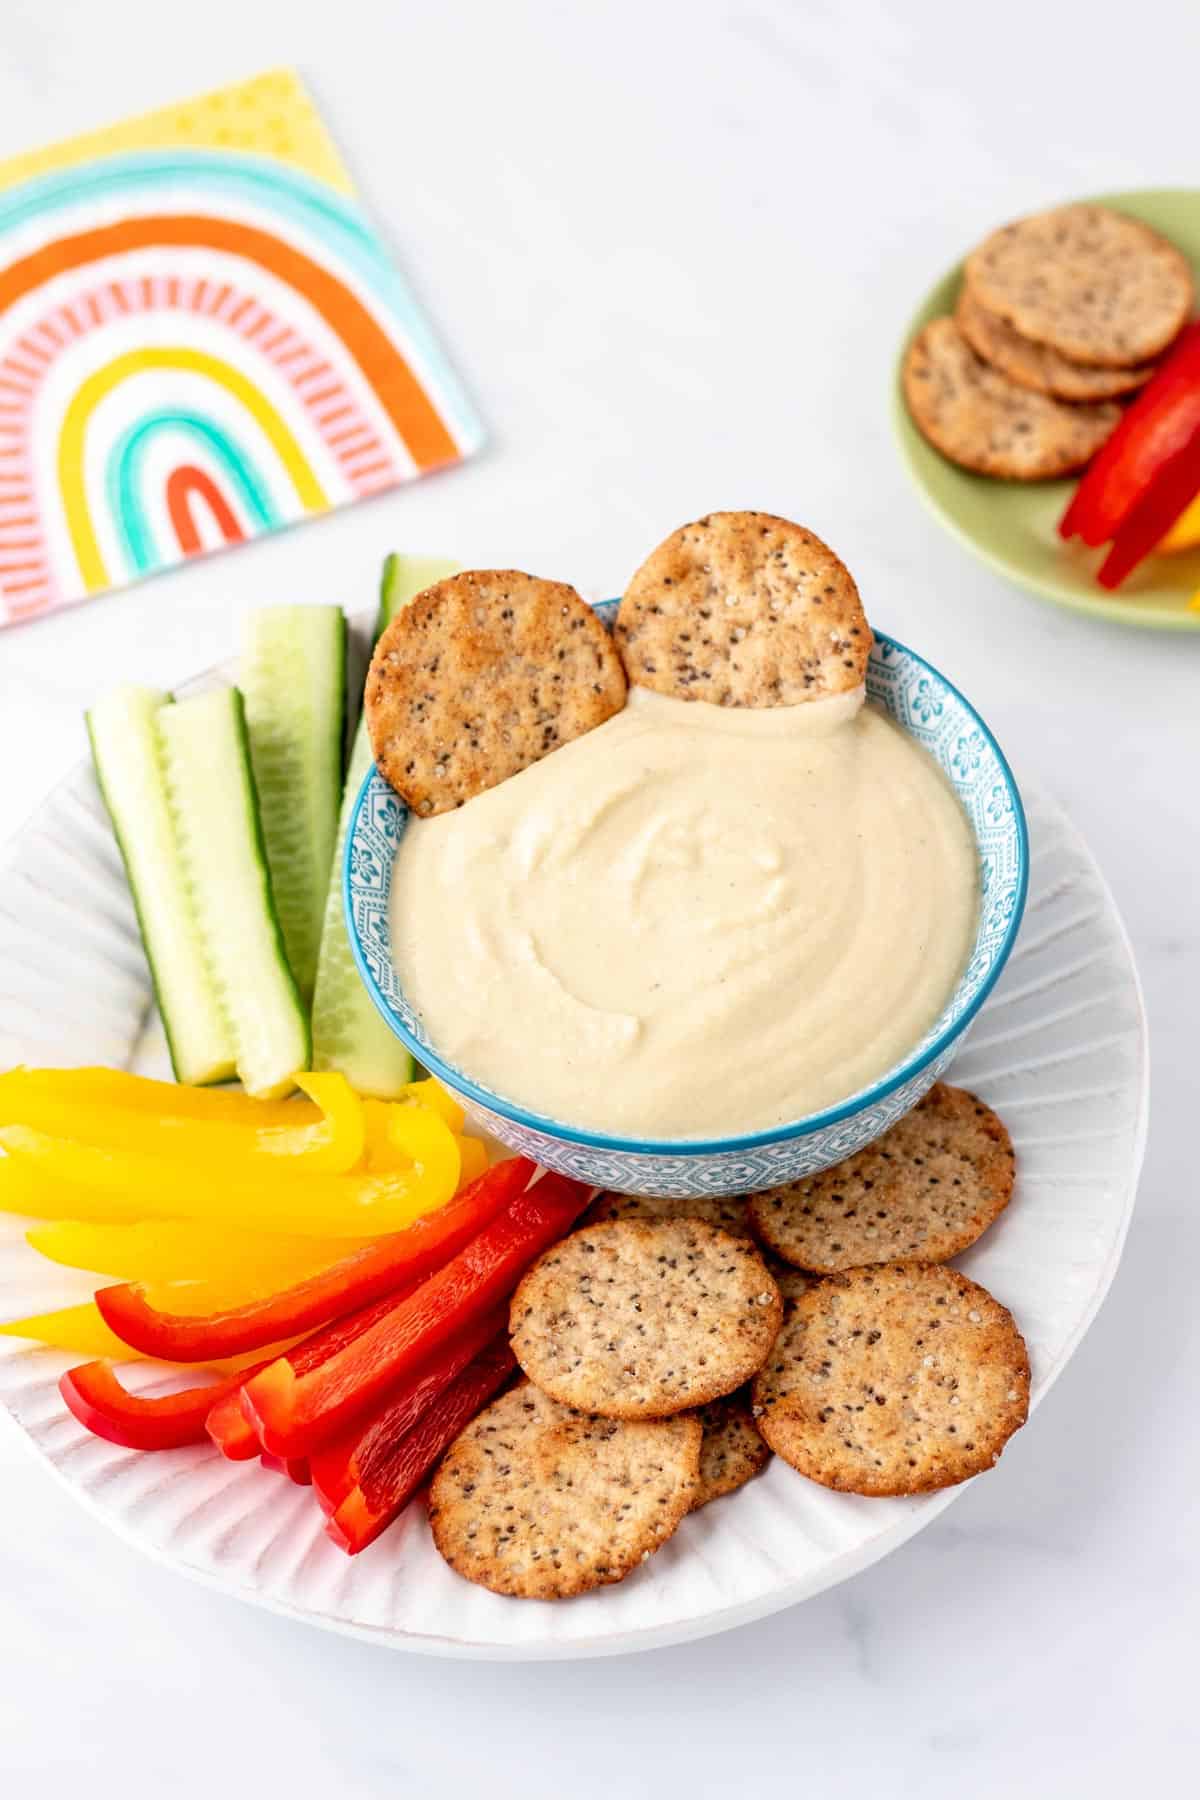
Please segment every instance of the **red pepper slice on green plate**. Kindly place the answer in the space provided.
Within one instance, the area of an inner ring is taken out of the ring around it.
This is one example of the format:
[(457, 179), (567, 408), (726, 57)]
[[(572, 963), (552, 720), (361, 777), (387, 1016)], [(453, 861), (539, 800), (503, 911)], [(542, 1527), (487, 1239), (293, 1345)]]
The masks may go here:
[(1158, 547), (1163, 538), (1189, 506), (1200, 490), (1200, 431), (1199, 427), (1188, 447), (1165, 465), (1141, 498), (1126, 515), (1114, 536), (1108, 553), (1097, 573), (1097, 581), (1106, 589), (1115, 590), (1131, 571)]
[(106, 1323), (122, 1340), (146, 1355), (179, 1362), (204, 1362), (240, 1351), (250, 1351), (325, 1323), (433, 1272), (459, 1252), (525, 1188), (536, 1165), (525, 1158), (500, 1163), (437, 1210), (424, 1215), (402, 1230), (382, 1237), (328, 1268), (278, 1293), (215, 1314), (195, 1316), (164, 1312), (150, 1303), (143, 1284), (124, 1283), (97, 1289), (95, 1302)]
[[(1064, 539), (1077, 535), (1091, 547), (1111, 540), (1152, 486), (1177, 459), (1189, 457), (1200, 429), (1200, 320), (1184, 328), (1175, 347), (1127, 412), (1087, 469), (1057, 528)], [(1167, 521), (1159, 535), (1167, 530), (1177, 514)], [(1182, 511), (1196, 490), (1178, 507)]]
[(305, 1376), (296, 1374), (286, 1357), (278, 1358), (243, 1387), (242, 1403), (256, 1425), (260, 1441), (266, 1449), (280, 1456), (308, 1455), (338, 1435), (431, 1359), (448, 1341), (508, 1297), (523, 1272), (539, 1253), (563, 1235), (588, 1202), (589, 1188), (560, 1175), (548, 1174), (513, 1203), (454, 1258), (348, 1347)]
[(507, 1334), (502, 1334), (445, 1389), (405, 1435), (392, 1441), (349, 1491), (325, 1525), (327, 1536), (350, 1555), (357, 1554), (375, 1540), (408, 1504), (443, 1453), (484, 1406), (516, 1365)]

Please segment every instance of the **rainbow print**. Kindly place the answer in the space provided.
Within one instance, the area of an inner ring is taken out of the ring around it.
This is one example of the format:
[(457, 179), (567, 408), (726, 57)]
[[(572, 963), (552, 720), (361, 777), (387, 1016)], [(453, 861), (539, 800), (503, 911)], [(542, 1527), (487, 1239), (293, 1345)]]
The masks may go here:
[(279, 70), (195, 101), (0, 165), (0, 624), (17, 622), (421, 476), (469, 455), (481, 442), (480, 428), (425, 320), (363, 211), (312, 102), (294, 72)]

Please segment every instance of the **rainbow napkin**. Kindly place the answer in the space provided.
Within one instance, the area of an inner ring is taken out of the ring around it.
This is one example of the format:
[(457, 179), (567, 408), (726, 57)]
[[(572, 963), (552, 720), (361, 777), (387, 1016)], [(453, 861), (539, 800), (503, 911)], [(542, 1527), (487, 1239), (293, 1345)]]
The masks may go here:
[(386, 489), (470, 455), (482, 433), (424, 318), (368, 219), (311, 99), (293, 71), (274, 71), (236, 86), (0, 165), (0, 624), (17, 622)]

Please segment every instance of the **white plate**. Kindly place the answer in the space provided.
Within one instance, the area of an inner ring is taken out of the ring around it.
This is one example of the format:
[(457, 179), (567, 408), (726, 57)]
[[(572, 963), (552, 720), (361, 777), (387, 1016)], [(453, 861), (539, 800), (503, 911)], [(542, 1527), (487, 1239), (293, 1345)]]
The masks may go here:
[[(762, 1478), (687, 1520), (662, 1552), (621, 1585), (560, 1604), (504, 1600), (461, 1581), (435, 1554), (419, 1504), (363, 1556), (349, 1560), (326, 1540), (312, 1495), (253, 1464), (231, 1464), (207, 1448), (142, 1456), (93, 1439), (65, 1412), (56, 1379), (77, 1358), (1, 1340), (0, 1398), (48, 1466), (84, 1504), (128, 1541), (179, 1571), (257, 1605), (390, 1646), (436, 1654), (512, 1660), (621, 1653), (690, 1639), (742, 1624), (809, 1597), (867, 1567), (932, 1521), (961, 1489), (913, 1500), (871, 1500), (830, 1493), (774, 1461)], [(1015, 953), (951, 1073), (1000, 1109), (1017, 1145), (1019, 1186), (1008, 1212), (961, 1264), (1012, 1308), (1029, 1342), (1035, 1408), (1072, 1355), (1112, 1280), (1129, 1222), (1143, 1150), (1147, 1096), (1145, 1020), (1130, 948), (1114, 904), (1083, 842), (1056, 806), (1024, 786), (1032, 843), (1032, 878), (1027, 912)], [(144, 1063), (150, 989), (123, 876), (89, 767), (83, 764), (53, 792), (0, 860), (0, 1064)], [(27, 1249), (19, 1220), (0, 1220), (0, 1316), (10, 1318), (89, 1296), (89, 1278), (50, 1266)]]

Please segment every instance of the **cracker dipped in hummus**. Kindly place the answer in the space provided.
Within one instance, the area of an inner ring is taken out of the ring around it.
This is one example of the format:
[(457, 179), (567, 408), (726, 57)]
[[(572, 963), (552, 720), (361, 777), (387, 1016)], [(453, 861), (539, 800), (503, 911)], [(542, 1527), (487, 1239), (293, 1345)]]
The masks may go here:
[(625, 1138), (697, 1140), (770, 1130), (832, 1105), (866, 1086), (908, 1053), (940, 1013), (965, 964), (977, 925), (979, 875), (973, 832), (952, 787), (932, 758), (864, 695), (871, 634), (853, 578), (833, 552), (805, 528), (763, 513), (714, 513), (673, 533), (629, 582), (611, 639), (573, 589), (511, 572), (480, 572), (437, 584), (394, 620), (377, 648), (367, 686), (367, 718), (378, 767), (413, 810), (392, 872), (391, 937), (397, 973), (439, 1053), (468, 1076), (535, 1113), (572, 1126)]

